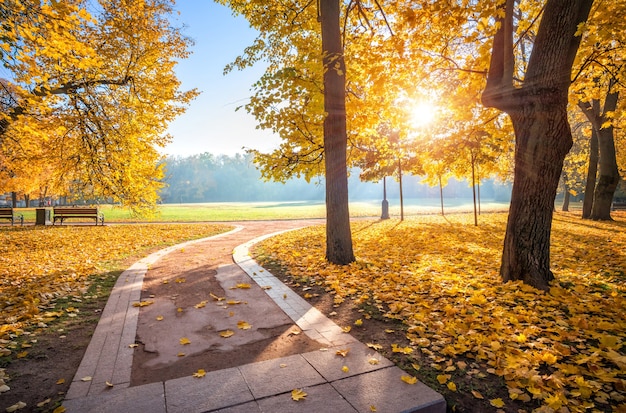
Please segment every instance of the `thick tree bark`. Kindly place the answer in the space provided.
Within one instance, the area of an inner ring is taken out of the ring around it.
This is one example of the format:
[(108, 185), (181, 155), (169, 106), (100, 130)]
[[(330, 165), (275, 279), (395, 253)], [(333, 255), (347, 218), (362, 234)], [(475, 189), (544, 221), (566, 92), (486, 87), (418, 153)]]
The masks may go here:
[(593, 199), (597, 177), (597, 173), (599, 158), (599, 154), (597, 134), (592, 127), (592, 133), (590, 141), (589, 157), (588, 166), (584, 196), (582, 211), (582, 218), (586, 219), (590, 218), (593, 204)]
[(340, 0), (320, 0), (319, 4), (321, 21), (324, 74), (324, 104), (326, 115), (324, 123), (325, 172), (326, 180), (326, 258), (329, 262), (342, 265), (348, 264), (355, 261), (352, 244), (348, 200), (347, 149), (346, 115), (345, 102), (345, 64), (340, 29)]
[(516, 138), (514, 182), (503, 252), (500, 274), (504, 281), (520, 280), (537, 288), (547, 290), (550, 282), (554, 277), (550, 269), (550, 237), (555, 198), (564, 159), (572, 144), (572, 137), (567, 118), (567, 100), (572, 65), (581, 39), (575, 35), (578, 25), (587, 19), (593, 0), (548, 0), (533, 48), (523, 84), (519, 87), (513, 84), (512, 22), (515, 0), (507, 0), (504, 6), (505, 15), (494, 40), (492, 59), (486, 88), (482, 98), (486, 106), (495, 107), (508, 113), (512, 120)]

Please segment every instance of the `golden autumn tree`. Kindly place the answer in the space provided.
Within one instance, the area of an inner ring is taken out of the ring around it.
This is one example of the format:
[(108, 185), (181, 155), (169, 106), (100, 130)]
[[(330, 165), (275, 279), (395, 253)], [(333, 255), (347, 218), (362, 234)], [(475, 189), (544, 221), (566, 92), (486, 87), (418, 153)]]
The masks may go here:
[(138, 211), (148, 209), (156, 203), (162, 175), (158, 150), (170, 140), (165, 133), (168, 123), (185, 110), (186, 104), (196, 95), (195, 91), (182, 92), (174, 71), (176, 61), (187, 56), (190, 42), (171, 23), (173, 1), (166, 0), (116, 1), (101, 0), (92, 15), (86, 9), (87, 3), (78, 0), (67, 2), (6, 2), (0, 7), (10, 23), (3, 26), (3, 62), (13, 76), (10, 82), (15, 91), (16, 101), (10, 111), (2, 113), (3, 129), (0, 135), (5, 160), (10, 163), (2, 169), (12, 169), (15, 175), (23, 173), (10, 165), (11, 160), (37, 158), (54, 167), (47, 179), (67, 191), (58, 195), (69, 195), (69, 186), (86, 198), (112, 198)]

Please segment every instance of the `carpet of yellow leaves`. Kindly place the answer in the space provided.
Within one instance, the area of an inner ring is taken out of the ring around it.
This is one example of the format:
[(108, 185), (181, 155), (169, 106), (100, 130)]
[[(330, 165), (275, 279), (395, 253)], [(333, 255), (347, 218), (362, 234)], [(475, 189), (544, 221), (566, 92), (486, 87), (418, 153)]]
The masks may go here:
[[(498, 273), (506, 219), (506, 214), (482, 215), (480, 226), (474, 227), (470, 216), (426, 216), (404, 221), (358, 221), (353, 224), (353, 239), (357, 261), (349, 266), (329, 265), (324, 259), (325, 237), (323, 227), (313, 227), (284, 234), (265, 241), (261, 248), (272, 262), (281, 266), (296, 279), (307, 279), (324, 284), (337, 306), (345, 300), (377, 307), (386, 317), (403, 321), (412, 348), (421, 355), (424, 364), (438, 373), (442, 388), (483, 397), (479, 392), (472, 392), (472, 383), (490, 377), (499, 377), (506, 385), (499, 394), (508, 394), (509, 399), (537, 407), (536, 412), (577, 411), (624, 411), (626, 404), (626, 225), (622, 215), (616, 222), (604, 223), (582, 220), (571, 214), (557, 213), (554, 220), (551, 252), (555, 281), (547, 294), (520, 283), (501, 283)], [(491, 406), (506, 407), (506, 400), (490, 400)]]
[(86, 292), (94, 276), (104, 272), (106, 267), (117, 261), (146, 251), (150, 248), (175, 244), (186, 240), (208, 236), (229, 230), (230, 226), (207, 224), (182, 225), (131, 225), (98, 227), (86, 226), (37, 227), (33, 226), (4, 228), (0, 232), (0, 337), (57, 316), (49, 307), (55, 299), (62, 297), (79, 297)]

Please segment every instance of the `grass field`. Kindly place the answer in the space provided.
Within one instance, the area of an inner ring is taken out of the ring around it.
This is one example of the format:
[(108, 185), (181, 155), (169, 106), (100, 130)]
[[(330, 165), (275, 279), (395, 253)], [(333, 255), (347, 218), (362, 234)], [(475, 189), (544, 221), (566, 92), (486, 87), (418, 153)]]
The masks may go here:
[[(99, 207), (105, 216), (105, 222), (209, 222), (251, 220), (295, 219), (325, 218), (325, 203), (318, 201), (296, 201), (294, 202), (227, 202), (184, 204), (163, 204), (158, 207), (158, 214), (153, 217), (133, 217), (128, 209), (107, 205)], [(426, 202), (418, 200), (405, 200), (404, 216), (423, 214), (439, 214), (441, 210), (437, 199)], [(352, 217), (379, 217), (381, 213), (381, 201), (350, 202), (350, 213)], [(472, 205), (461, 201), (451, 201), (445, 208), (445, 213), (462, 212), (472, 212)], [(488, 203), (482, 202), (481, 211), (507, 211), (508, 205), (504, 203)], [(35, 223), (36, 208), (19, 208), (18, 212), (23, 214), (26, 223)], [(393, 217), (400, 217), (400, 206), (394, 201), (390, 201), (389, 214)], [(77, 220), (67, 220), (71, 222)]]

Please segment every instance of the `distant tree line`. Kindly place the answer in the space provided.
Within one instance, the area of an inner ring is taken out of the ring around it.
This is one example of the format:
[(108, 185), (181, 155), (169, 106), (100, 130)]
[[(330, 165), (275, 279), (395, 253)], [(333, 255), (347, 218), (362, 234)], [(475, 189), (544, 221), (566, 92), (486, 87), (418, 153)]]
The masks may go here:
[[(308, 182), (303, 177), (290, 179), (283, 183), (263, 180), (261, 173), (254, 164), (252, 154), (237, 154), (232, 156), (203, 153), (198, 155), (184, 156), (168, 156), (165, 160), (165, 185), (160, 194), (162, 203), (238, 202), (289, 201), (324, 201), (325, 193), (323, 178), (314, 178)], [(349, 180), (349, 195), (351, 200), (374, 200), (383, 198), (383, 182), (360, 182), (358, 171), (352, 171)], [(403, 181), (403, 193), (406, 198), (439, 198), (439, 189), (420, 182), (422, 178), (415, 176), (406, 176)], [(488, 179), (481, 186), (481, 198), (498, 201), (509, 201), (510, 186), (497, 184)], [(450, 179), (444, 190), (444, 198), (471, 198), (472, 194), (467, 182)], [(392, 200), (399, 196), (399, 184), (392, 178), (387, 178), (387, 197)]]

